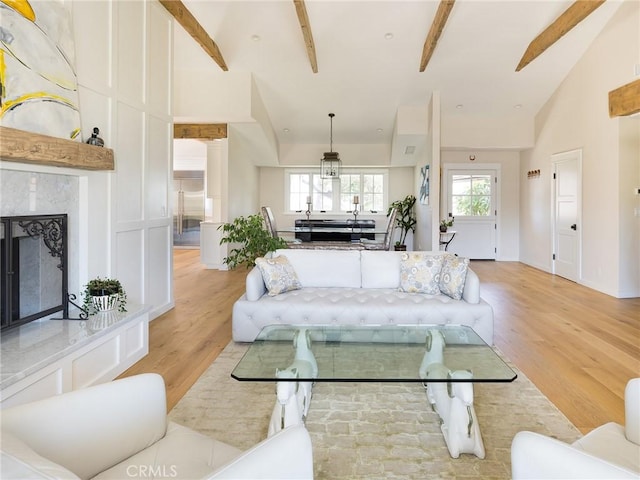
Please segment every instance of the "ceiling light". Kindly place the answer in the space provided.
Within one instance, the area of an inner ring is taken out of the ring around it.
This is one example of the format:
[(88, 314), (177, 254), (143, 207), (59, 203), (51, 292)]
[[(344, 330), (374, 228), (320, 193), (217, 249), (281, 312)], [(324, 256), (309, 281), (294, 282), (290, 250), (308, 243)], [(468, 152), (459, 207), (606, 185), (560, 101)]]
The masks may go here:
[(251, 39), (255, 42), (257, 42), (261, 40), (261, 37), (259, 35), (255, 34), (251, 36)]
[(376, 130), (379, 134), (383, 133), (383, 129), (381, 128), (379, 128)]
[(463, 108), (463, 104), (459, 104), (454, 108), (458, 109), (462, 109)]
[(323, 157), (321, 160), (321, 179), (338, 179), (340, 175), (341, 163), (338, 152), (333, 152), (332, 127), (332, 122), (335, 115), (334, 113), (329, 113), (330, 123), (330, 152), (325, 152)]
[(522, 104), (517, 104), (515, 105), (514, 106), (515, 109), (520, 109), (522, 108)]
[(283, 131), (285, 133), (289, 133), (290, 129), (289, 131), (289, 128), (284, 128)]
[(390, 40), (394, 38), (394, 34), (390, 32), (384, 35), (384, 37), (386, 40)]

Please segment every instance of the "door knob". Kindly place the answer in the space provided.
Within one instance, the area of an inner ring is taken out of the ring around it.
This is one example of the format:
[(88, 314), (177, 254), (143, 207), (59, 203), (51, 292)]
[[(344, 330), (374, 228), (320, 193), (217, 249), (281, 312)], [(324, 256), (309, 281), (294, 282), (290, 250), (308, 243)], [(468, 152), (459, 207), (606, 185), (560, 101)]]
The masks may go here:
[(570, 228), (575, 231), (577, 230), (577, 226), (576, 224), (572, 224)]

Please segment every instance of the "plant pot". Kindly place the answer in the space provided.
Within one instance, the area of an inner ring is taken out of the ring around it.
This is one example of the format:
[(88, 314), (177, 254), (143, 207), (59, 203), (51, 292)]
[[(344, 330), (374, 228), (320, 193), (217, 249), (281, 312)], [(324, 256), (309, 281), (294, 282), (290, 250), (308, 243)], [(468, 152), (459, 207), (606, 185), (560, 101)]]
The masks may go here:
[(92, 296), (91, 299), (93, 305), (97, 311), (102, 312), (114, 310), (118, 307), (118, 294), (109, 294), (111, 295), (106, 295)]
[(440, 232), (444, 233), (447, 232), (448, 227), (446, 226), (442, 226), (442, 225), (438, 228), (440, 228)]
[(407, 248), (406, 245), (394, 245), (394, 250), (397, 251), (406, 251)]

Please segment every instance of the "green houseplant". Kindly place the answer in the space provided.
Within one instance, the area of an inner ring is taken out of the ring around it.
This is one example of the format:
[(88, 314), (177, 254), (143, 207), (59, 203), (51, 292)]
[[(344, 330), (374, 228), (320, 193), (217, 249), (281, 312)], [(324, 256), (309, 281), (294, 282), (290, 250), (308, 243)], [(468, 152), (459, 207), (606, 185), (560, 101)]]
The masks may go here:
[(126, 308), (127, 296), (119, 280), (115, 279), (97, 277), (89, 281), (85, 286), (83, 293), (83, 303), (82, 308), (86, 311), (89, 316), (105, 310), (111, 310), (116, 308), (121, 312), (126, 312)]
[(414, 233), (417, 221), (414, 208), (416, 201), (416, 197), (413, 195), (408, 195), (402, 200), (397, 200), (390, 204), (387, 214), (389, 216), (393, 208), (397, 208), (396, 221), (396, 227), (400, 229), (400, 239), (395, 243), (397, 251), (406, 249), (405, 240), (410, 230)]
[(452, 217), (448, 220), (444, 218), (440, 223), (440, 231), (443, 232), (447, 232), (448, 228), (453, 226), (455, 218), (456, 217)]
[(256, 258), (263, 256), (268, 252), (281, 248), (286, 248), (288, 244), (281, 238), (272, 236), (265, 228), (263, 217), (259, 214), (255, 214), (247, 217), (239, 216), (230, 223), (226, 223), (220, 226), (224, 235), (221, 239), (220, 244), (239, 244), (239, 246), (234, 246), (229, 253), (222, 261), (232, 269), (240, 265), (244, 265), (248, 268), (253, 266)]

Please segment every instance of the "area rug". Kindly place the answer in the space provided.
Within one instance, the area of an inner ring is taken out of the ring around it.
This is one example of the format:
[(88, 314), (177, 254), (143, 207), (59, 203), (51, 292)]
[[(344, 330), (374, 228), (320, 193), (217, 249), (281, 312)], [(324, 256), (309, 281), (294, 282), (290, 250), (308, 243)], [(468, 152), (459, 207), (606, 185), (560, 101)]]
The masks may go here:
[[(553, 404), (519, 371), (514, 383), (476, 384), (474, 388), (476, 409), (486, 450), (486, 457), (482, 460), (470, 454), (463, 454), (457, 460), (450, 457), (439, 427), (438, 417), (428, 405), (424, 389), (420, 384), (402, 383), (318, 383), (314, 386), (311, 405), (306, 424), (312, 438), (315, 479), (448, 479), (483, 478), (510, 479), (510, 445), (515, 434), (521, 430), (535, 431), (567, 442), (574, 441), (582, 435)], [(238, 382), (229, 375), (248, 347), (231, 342), (169, 414), (172, 420), (242, 449), (246, 449), (266, 438), (269, 421), (275, 401), (275, 387), (274, 383)]]

